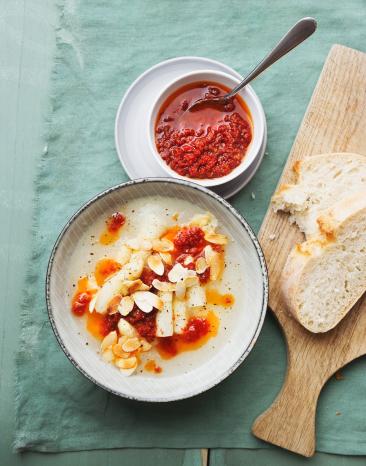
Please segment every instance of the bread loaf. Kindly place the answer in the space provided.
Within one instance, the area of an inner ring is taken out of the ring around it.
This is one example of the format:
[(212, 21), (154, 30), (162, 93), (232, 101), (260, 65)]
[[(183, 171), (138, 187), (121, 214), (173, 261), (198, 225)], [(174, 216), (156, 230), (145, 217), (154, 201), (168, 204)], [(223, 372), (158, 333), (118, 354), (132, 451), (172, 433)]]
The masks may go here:
[[(313, 236), (308, 240), (295, 246), (288, 258), (282, 275), (281, 290), (289, 311), (304, 327), (313, 332), (325, 332), (333, 328), (349, 311), (366, 290), (366, 188), (361, 191), (346, 197), (324, 210), (315, 222), (316, 228), (312, 228)], [(353, 175), (354, 164), (348, 164), (349, 173), (354, 180)], [(361, 177), (357, 181), (362, 184)], [(326, 199), (326, 196), (316, 198)]]

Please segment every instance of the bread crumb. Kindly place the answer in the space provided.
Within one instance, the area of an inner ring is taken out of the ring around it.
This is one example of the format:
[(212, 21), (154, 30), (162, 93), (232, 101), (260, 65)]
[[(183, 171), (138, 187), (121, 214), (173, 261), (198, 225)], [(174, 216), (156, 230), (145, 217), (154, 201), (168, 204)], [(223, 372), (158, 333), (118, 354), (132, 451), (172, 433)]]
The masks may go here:
[(251, 193), (251, 198), (254, 200), (256, 197), (254, 192)]
[(338, 411), (336, 411), (336, 416), (340, 416), (342, 413)]
[(345, 378), (341, 372), (342, 371), (337, 371), (334, 376), (335, 376), (335, 378), (337, 381), (342, 380), (346, 379)]

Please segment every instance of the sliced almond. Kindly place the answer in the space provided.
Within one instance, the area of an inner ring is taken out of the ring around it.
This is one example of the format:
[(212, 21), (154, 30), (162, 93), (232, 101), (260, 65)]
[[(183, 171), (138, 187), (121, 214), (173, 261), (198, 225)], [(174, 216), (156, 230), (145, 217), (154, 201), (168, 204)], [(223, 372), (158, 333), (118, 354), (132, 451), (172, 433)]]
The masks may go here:
[(125, 281), (124, 284), (127, 288), (128, 289), (128, 293), (131, 294), (135, 292), (136, 291), (146, 291), (150, 289), (150, 287), (144, 283), (143, 283), (141, 279), (138, 279), (130, 281)]
[(157, 254), (153, 254), (148, 257), (147, 261), (148, 265), (153, 272), (161, 277), (164, 273), (164, 265), (161, 257)]
[(205, 272), (208, 267), (208, 265), (205, 258), (203, 257), (199, 257), (196, 261), (195, 265), (195, 269), (198, 274), (201, 274)]
[(211, 232), (205, 234), (205, 240), (211, 243), (221, 245), (225, 245), (228, 243), (228, 239), (225, 235), (217, 233)]
[(94, 311), (96, 303), (98, 296), (98, 291), (93, 297), (89, 303), (89, 312), (92, 313)]
[(175, 283), (179, 281), (182, 281), (187, 275), (187, 269), (183, 267), (180, 263), (178, 263), (173, 266), (173, 268), (169, 271), (168, 276), (169, 281)]
[(127, 341), (128, 338), (131, 338), (126, 335), (122, 335), (122, 336), (118, 338), (118, 344), (122, 346), (122, 344), (126, 341)]
[(113, 352), (111, 347), (109, 347), (102, 353), (102, 357), (104, 361), (109, 363), (112, 362), (115, 358), (115, 356)]
[(149, 239), (143, 239), (141, 242), (141, 249), (146, 251), (150, 251), (152, 248), (152, 241)]
[(119, 369), (121, 374), (126, 377), (131, 376), (135, 371), (137, 367), (137, 364), (136, 366), (130, 369), (123, 369), (121, 368)]
[(126, 296), (122, 298), (119, 305), (118, 310), (122, 316), (126, 316), (132, 311), (134, 306), (134, 302), (132, 298), (130, 296)]
[(148, 341), (143, 338), (144, 339), (140, 339), (140, 348), (142, 352), (146, 352), (150, 350), (152, 347), (152, 346)]
[(119, 318), (121, 319), (118, 322), (118, 328), (119, 332), (122, 336), (124, 335), (130, 337), (132, 337), (136, 335), (137, 333), (135, 329), (128, 321), (123, 318)]
[(121, 357), (121, 358), (126, 359), (130, 358), (131, 357), (131, 353), (125, 352), (124, 352), (122, 356)]
[(131, 238), (133, 239), (128, 239), (126, 242), (126, 246), (135, 251), (137, 251), (141, 249), (141, 242), (140, 238)]
[(138, 308), (144, 312), (149, 313), (155, 308), (161, 310), (163, 306), (161, 299), (155, 294), (149, 291), (137, 291), (132, 296)]
[(137, 359), (135, 356), (131, 356), (130, 358), (124, 359), (125, 358), (116, 359), (115, 364), (118, 368), (123, 369), (129, 369), (136, 368), (137, 366)]
[(150, 251), (152, 248), (152, 241), (148, 239), (140, 238), (133, 238), (131, 239), (126, 241), (126, 245), (132, 249), (136, 251)]
[(190, 276), (186, 278), (185, 277), (184, 283), (183, 281), (185, 287), (188, 288), (192, 286), (198, 285), (199, 283), (199, 277), (195, 275), (196, 276)]
[(193, 216), (189, 223), (191, 225), (193, 225), (201, 227), (207, 226), (210, 222), (211, 218), (211, 215), (208, 213), (204, 213), (206, 214), (197, 214)]
[(174, 249), (174, 245), (173, 242), (172, 242), (166, 238), (162, 238), (164, 239), (156, 239), (152, 241), (153, 250), (157, 251), (158, 252), (169, 252), (173, 250)]
[(124, 357), (125, 353), (122, 348), (122, 347), (123, 346), (118, 343), (117, 343), (112, 346), (112, 351), (115, 356), (120, 357)]
[(127, 280), (134, 280), (138, 279), (141, 275), (145, 262), (148, 253), (144, 251), (140, 251), (132, 254), (130, 260), (124, 267), (122, 270), (125, 276), (124, 279)]
[(139, 340), (137, 337), (133, 337), (126, 340), (125, 343), (123, 343), (122, 347), (123, 351), (128, 352), (132, 352), (138, 349), (141, 345)]
[(103, 351), (110, 346), (111, 346), (116, 343), (117, 343), (117, 333), (116, 331), (112, 331), (107, 335), (106, 335), (101, 344), (101, 350)]
[(152, 282), (153, 287), (157, 289), (159, 291), (166, 292), (171, 291), (169, 292), (175, 291), (176, 287), (176, 285), (172, 283), (168, 282), (163, 282), (157, 279), (154, 279)]
[(190, 256), (187, 256), (184, 260), (183, 264), (186, 266), (190, 265), (189, 264), (193, 263), (194, 259), (193, 257), (189, 255)]
[(185, 283), (180, 281), (181, 282), (177, 282), (176, 287), (175, 295), (177, 299), (182, 300), (184, 299), (186, 292), (186, 288)]
[(216, 218), (210, 213), (208, 212), (204, 214), (198, 214), (194, 215), (194, 216), (188, 224), (198, 226), (206, 230), (213, 231), (214, 231), (217, 226), (218, 226), (218, 222)]
[(206, 261), (210, 269), (210, 279), (213, 280), (217, 280), (221, 277), (224, 267), (224, 262), (222, 254), (217, 252), (213, 250), (211, 246), (206, 246), (204, 250), (205, 256)]
[(180, 281), (182, 281), (182, 282), (188, 277), (196, 276), (196, 272), (192, 270), (190, 270), (184, 267), (179, 263), (178, 263), (173, 266), (173, 268), (169, 271), (168, 275), (168, 278), (170, 282), (176, 283)]
[(107, 310), (109, 315), (112, 315), (117, 313), (118, 311), (119, 305), (121, 301), (122, 297), (123, 296), (119, 294), (115, 296), (114, 296), (110, 302), (109, 301)]
[(118, 263), (122, 266), (129, 262), (131, 255), (131, 250), (127, 245), (123, 244), (122, 244), (117, 253), (115, 258)]
[(172, 263), (172, 257), (170, 253), (168, 253), (160, 252), (159, 254), (163, 261), (164, 262), (169, 265), (173, 264)]

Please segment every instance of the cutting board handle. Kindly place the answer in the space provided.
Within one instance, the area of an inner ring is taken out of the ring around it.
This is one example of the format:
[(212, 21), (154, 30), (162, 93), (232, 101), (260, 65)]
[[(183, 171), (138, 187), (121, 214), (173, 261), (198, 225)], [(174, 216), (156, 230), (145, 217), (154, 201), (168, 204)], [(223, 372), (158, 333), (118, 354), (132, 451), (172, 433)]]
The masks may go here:
[(303, 359), (300, 367), (296, 366), (296, 361), (289, 360), (288, 368), (284, 384), (276, 399), (270, 407), (261, 415), (257, 418), (252, 427), (252, 431), (255, 436), (261, 439), (286, 449), (308, 457), (313, 455), (315, 451), (315, 418), (317, 401), (322, 387), (324, 383), (316, 375), (317, 371), (309, 357), (307, 357), (305, 366)]

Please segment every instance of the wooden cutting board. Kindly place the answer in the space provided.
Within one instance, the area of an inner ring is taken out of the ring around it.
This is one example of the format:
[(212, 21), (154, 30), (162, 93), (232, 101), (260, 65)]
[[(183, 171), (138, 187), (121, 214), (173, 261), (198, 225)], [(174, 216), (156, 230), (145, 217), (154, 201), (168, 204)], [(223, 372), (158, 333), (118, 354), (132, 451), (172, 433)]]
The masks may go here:
[[(290, 225), (286, 214), (273, 212), (270, 205), (259, 233), (259, 239), (265, 255), (269, 272), (270, 288), (269, 306), (277, 318), (286, 338), (288, 354), (288, 366), (284, 384), (274, 403), (254, 422), (252, 430), (256, 437), (305, 456), (313, 456), (315, 449), (315, 419), (317, 402), (321, 389), (332, 375), (346, 364), (366, 353), (366, 295), (336, 328), (325, 334), (311, 334), (287, 314), (284, 303), (279, 292), (279, 279), (288, 255), (293, 246), (305, 239), (296, 226)], [(351, 152), (366, 155), (366, 54), (340, 45), (334, 45), (329, 54), (293, 146), (279, 184), (293, 182), (294, 176), (292, 169), (294, 162), (316, 154), (331, 152)]]

